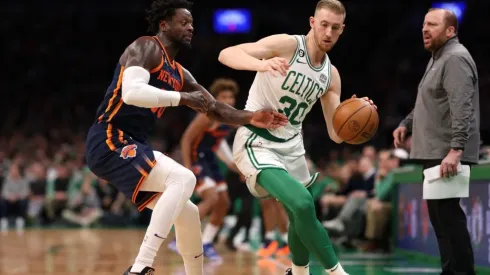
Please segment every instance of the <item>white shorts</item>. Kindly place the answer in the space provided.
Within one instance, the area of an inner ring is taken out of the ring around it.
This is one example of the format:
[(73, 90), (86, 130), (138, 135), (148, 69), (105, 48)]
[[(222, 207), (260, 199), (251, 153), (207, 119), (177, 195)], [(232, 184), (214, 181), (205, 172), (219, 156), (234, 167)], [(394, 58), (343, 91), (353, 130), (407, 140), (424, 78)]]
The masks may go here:
[[(270, 134), (267, 130), (259, 129), (254, 129), (250, 130), (246, 127), (242, 126), (237, 131), (233, 146), (233, 160), (242, 174), (245, 176), (248, 189), (256, 198), (269, 198), (270, 194), (266, 190), (256, 183), (257, 176), (263, 169), (272, 168), (283, 169), (307, 188), (317, 180), (318, 172), (311, 177), (305, 157), (305, 151), (302, 137), (300, 134), (288, 140), (280, 140)], [(260, 137), (257, 133), (261, 133)]]
[(195, 190), (195, 194), (199, 196), (201, 196), (202, 192), (211, 188), (216, 188), (216, 191), (219, 192), (223, 192), (228, 190), (227, 188), (227, 184), (224, 182), (217, 184), (215, 180), (210, 177), (204, 177), (204, 178), (202, 182), (197, 184)]

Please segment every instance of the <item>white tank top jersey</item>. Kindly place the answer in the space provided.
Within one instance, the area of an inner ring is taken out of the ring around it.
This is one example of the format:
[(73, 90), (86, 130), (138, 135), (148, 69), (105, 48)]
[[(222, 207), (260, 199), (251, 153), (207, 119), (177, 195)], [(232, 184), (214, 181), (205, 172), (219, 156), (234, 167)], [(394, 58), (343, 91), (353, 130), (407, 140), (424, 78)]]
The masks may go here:
[(288, 140), (301, 133), (302, 123), (305, 117), (319, 98), (327, 92), (331, 81), (331, 64), (327, 54), (322, 64), (318, 67), (313, 66), (307, 53), (305, 36), (301, 35), (294, 35), (297, 41), (297, 47), (289, 63), (290, 67), (286, 76), (279, 75), (275, 76), (269, 72), (257, 72), (249, 92), (248, 98), (246, 103), (245, 110), (254, 111), (267, 108), (276, 110), (284, 114), (288, 117), (289, 123), (284, 127), (268, 130), (272, 135), (278, 138)]

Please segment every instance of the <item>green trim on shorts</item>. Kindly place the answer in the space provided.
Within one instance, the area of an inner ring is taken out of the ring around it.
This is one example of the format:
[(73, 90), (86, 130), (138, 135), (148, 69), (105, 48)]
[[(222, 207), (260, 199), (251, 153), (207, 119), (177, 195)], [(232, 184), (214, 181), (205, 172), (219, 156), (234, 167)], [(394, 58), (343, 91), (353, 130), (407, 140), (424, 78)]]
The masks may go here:
[(319, 174), (317, 171), (310, 179), (308, 183), (305, 186), (305, 188), (307, 188), (311, 186), (317, 179), (319, 175)]
[(272, 164), (266, 164), (260, 163), (257, 159), (253, 150), (252, 144), (254, 140), (258, 137), (258, 135), (254, 133), (252, 133), (247, 140), (245, 144), (245, 148), (250, 161), (254, 167), (255, 169), (260, 170), (267, 168), (276, 168), (278, 167)]
[(271, 134), (267, 129), (259, 128), (256, 127), (252, 125), (244, 125), (246, 128), (255, 134), (267, 140), (280, 143), (284, 143), (291, 140), (297, 136), (298, 134), (299, 133), (296, 134), (292, 137), (288, 139), (279, 138)]

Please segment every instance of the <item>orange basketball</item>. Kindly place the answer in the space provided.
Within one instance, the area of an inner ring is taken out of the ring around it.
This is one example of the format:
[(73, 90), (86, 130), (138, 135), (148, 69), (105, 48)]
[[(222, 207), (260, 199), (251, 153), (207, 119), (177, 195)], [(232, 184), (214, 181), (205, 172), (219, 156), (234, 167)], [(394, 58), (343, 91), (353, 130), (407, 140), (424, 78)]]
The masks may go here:
[(376, 108), (367, 101), (359, 98), (351, 98), (344, 101), (336, 108), (333, 118), (333, 126), (337, 135), (348, 144), (361, 144), (370, 140), (375, 134), (378, 128), (379, 118)]

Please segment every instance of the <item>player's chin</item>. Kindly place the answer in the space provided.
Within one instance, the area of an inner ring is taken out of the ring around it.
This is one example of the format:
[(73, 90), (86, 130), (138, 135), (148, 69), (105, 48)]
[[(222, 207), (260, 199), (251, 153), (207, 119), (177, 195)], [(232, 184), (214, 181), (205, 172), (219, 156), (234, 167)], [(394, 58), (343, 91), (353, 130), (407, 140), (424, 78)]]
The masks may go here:
[(182, 46), (188, 49), (191, 49), (192, 47), (191, 41), (190, 39), (186, 39), (184, 38), (181, 42)]
[(323, 43), (321, 47), (322, 51), (327, 52), (331, 50), (332, 49), (334, 44), (332, 43)]

